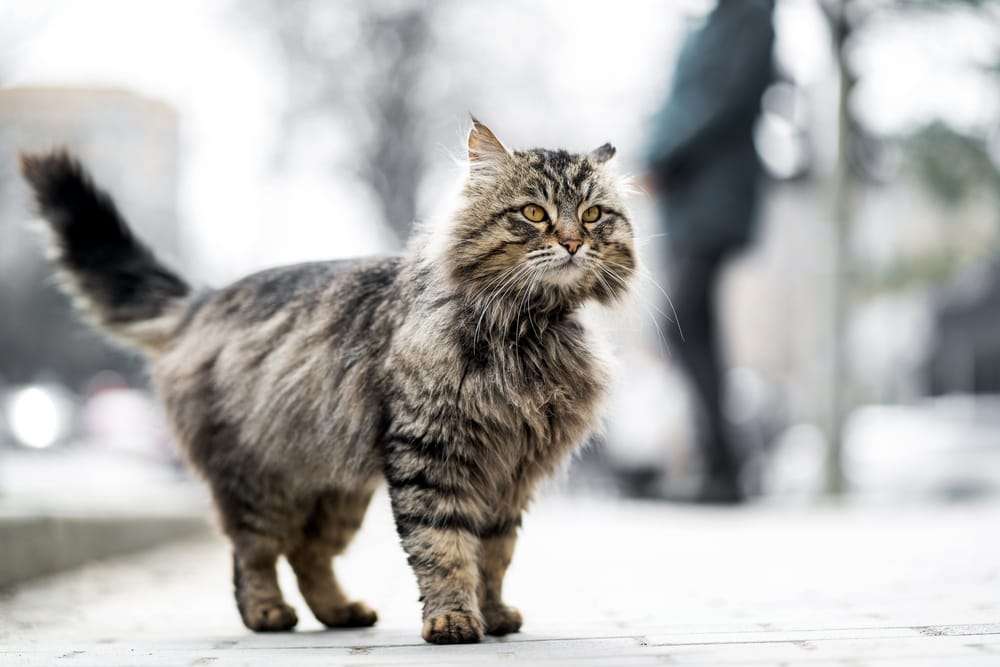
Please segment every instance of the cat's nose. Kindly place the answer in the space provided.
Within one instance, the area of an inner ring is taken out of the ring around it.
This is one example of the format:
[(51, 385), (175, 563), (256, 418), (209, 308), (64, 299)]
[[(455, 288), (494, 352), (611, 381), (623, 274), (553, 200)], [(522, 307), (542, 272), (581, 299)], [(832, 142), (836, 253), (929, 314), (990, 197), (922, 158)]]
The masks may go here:
[(569, 252), (570, 255), (574, 255), (578, 250), (582, 244), (582, 240), (564, 240), (559, 243)]

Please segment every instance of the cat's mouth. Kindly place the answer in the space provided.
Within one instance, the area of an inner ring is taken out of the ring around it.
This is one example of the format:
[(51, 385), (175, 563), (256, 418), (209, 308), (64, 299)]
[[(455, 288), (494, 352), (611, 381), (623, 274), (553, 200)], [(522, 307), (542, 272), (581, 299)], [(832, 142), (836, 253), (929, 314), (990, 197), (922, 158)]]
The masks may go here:
[(563, 285), (569, 285), (578, 282), (583, 275), (584, 271), (584, 259), (574, 256), (569, 255), (550, 264), (546, 271), (546, 278), (551, 282)]

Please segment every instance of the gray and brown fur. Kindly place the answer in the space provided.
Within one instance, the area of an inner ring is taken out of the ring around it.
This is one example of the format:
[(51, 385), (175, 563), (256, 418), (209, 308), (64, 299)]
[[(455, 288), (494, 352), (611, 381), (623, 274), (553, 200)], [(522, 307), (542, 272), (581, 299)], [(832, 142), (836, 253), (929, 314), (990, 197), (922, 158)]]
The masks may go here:
[[(327, 626), (368, 626), (376, 621), (375, 611), (345, 595), (332, 572), (331, 559), (345, 549), (362, 522), (372, 492), (386, 479), (398, 533), (418, 581), (423, 603), (423, 638), (436, 643), (474, 642), (485, 633), (501, 635), (519, 630), (522, 616), (502, 599), (503, 578), (512, 556), (521, 516), (538, 482), (554, 470), (594, 427), (609, 378), (576, 312), (587, 301), (611, 302), (624, 294), (634, 269), (632, 230), (607, 163), (615, 150), (608, 144), (587, 155), (545, 150), (510, 151), (483, 125), (475, 121), (469, 136), (469, 173), (454, 213), (439, 229), (419, 229), (403, 257), (313, 263), (263, 271), (220, 290), (197, 291), (158, 262), (128, 229), (112, 203), (75, 160), (62, 152), (23, 157), (23, 171), (54, 234), (57, 259), (77, 300), (97, 325), (147, 353), (154, 383), (181, 449), (210, 485), (223, 528), (233, 544), (236, 599), (245, 625), (256, 631), (289, 630), (298, 618), (284, 601), (275, 576), (276, 559), (286, 556), (312, 613)], [(521, 212), (529, 202), (545, 207), (548, 219), (533, 224)], [(601, 218), (584, 225), (579, 215), (590, 205), (601, 206)]]

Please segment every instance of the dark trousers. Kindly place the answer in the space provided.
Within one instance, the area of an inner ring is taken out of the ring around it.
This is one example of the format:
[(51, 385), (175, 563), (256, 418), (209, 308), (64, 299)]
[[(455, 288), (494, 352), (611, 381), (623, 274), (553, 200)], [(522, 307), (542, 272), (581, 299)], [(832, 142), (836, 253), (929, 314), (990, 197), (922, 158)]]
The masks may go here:
[(721, 344), (717, 304), (718, 283), (728, 251), (703, 253), (674, 252), (671, 256), (669, 291), (673, 308), (665, 311), (671, 318), (676, 311), (676, 322), (668, 322), (666, 329), (672, 357), (679, 365), (689, 380), (697, 400), (698, 416), (696, 433), (706, 475), (713, 478), (734, 476), (738, 473), (739, 462), (728, 435), (723, 413)]

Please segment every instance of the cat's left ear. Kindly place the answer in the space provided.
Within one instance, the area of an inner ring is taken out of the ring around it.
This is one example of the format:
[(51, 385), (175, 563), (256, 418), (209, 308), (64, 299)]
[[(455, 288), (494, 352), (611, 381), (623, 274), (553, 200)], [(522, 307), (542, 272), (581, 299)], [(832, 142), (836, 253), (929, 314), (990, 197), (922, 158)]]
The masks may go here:
[(470, 163), (474, 166), (478, 164), (491, 163), (510, 156), (510, 152), (488, 127), (473, 117), (472, 122), (473, 124), (468, 137), (468, 151)]
[(610, 143), (606, 143), (594, 150), (589, 154), (589, 158), (596, 163), (601, 164), (606, 162), (615, 156), (616, 152), (616, 148)]

